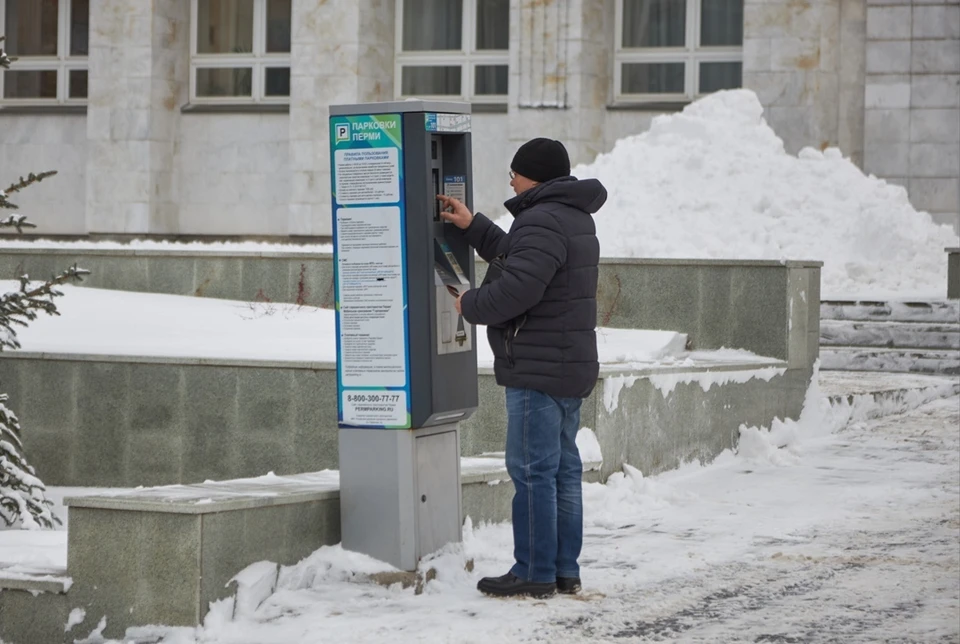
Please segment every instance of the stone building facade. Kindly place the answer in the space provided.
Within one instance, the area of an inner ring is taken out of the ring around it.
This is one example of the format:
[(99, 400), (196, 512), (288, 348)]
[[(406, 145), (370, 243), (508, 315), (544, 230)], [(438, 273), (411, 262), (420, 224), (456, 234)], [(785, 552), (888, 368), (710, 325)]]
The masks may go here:
[(758, 92), (769, 122), (793, 153), (806, 146), (838, 146), (865, 170), (906, 187), (915, 206), (960, 229), (960, 1), (949, 0), (151, 0), (0, 0), (0, 32), (7, 34), (6, 48), (21, 59), (0, 80), (0, 177), (12, 179), (28, 170), (57, 169), (60, 176), (22, 195), (19, 204), (41, 224), (43, 235), (298, 238), (322, 238), (331, 234), (327, 105), (430, 96), (473, 103), (475, 206), (495, 214), (509, 193), (507, 169), (515, 147), (535, 134), (566, 141), (574, 162), (588, 162), (623, 136), (644, 131), (657, 114), (674, 111), (704, 92), (741, 85)]

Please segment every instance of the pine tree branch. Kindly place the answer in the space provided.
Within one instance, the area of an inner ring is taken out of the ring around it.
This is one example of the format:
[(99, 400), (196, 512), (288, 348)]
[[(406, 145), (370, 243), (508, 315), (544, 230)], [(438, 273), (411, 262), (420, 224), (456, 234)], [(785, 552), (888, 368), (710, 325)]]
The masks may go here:
[(7, 228), (11, 227), (16, 228), (19, 234), (23, 234), (23, 228), (36, 228), (37, 226), (27, 221), (27, 217), (24, 215), (11, 215), (5, 219), (0, 220), (0, 228)]
[[(0, 67), (6, 69), (10, 67), (11, 62), (17, 60), (17, 57), (11, 58), (6, 54), (1, 44), (0, 46)], [(5, 36), (0, 36), (0, 44), (5, 40)]]
[(25, 180), (21, 175), (18, 182), (12, 184), (4, 190), (0, 191), (0, 207), (4, 208), (13, 209), (20, 207), (8, 200), (8, 195), (21, 191), (25, 188), (35, 183), (38, 183), (47, 178), (57, 174), (57, 171), (53, 170), (38, 173), (30, 172)]
[(28, 322), (37, 319), (37, 310), (52, 315), (59, 315), (53, 299), (64, 294), (55, 287), (72, 280), (79, 282), (90, 272), (75, 265), (37, 287), (30, 289), (29, 277), (25, 275), (20, 277), (20, 290), (0, 295), (0, 351), (7, 349), (20, 349), (14, 326), (26, 327)]
[[(5, 405), (9, 396), (0, 392), (0, 518), (7, 527), (19, 524), (21, 528), (30, 529), (45, 528), (51, 530), (62, 523), (52, 510), (54, 506), (46, 496), (46, 488), (24, 456), (20, 435), (21, 429), (16, 414)], [(75, 265), (36, 288), (30, 288), (29, 278), (25, 275), (21, 277), (19, 291), (0, 296), (0, 352), (6, 347), (20, 348), (12, 325), (26, 326), (26, 321), (36, 319), (38, 309), (52, 315), (58, 314), (53, 299), (63, 294), (54, 288), (72, 279), (79, 281), (89, 272)], [(0, 208), (18, 208), (8, 196), (57, 173), (50, 171), (37, 174), (32, 173), (0, 192)], [(22, 233), (24, 228), (36, 228), (23, 215), (14, 215), (0, 221), (0, 228), (16, 228), (18, 233)], [(0, 69), (8, 69), (12, 61), (0, 45)], [(5, 38), (0, 34), (0, 44)]]

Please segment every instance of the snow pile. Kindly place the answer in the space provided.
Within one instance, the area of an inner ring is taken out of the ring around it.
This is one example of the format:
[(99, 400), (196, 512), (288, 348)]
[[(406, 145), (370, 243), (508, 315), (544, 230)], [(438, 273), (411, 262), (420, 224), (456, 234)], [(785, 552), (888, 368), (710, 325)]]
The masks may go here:
[[(945, 248), (959, 244), (950, 226), (934, 224), (929, 214), (916, 211), (909, 203), (905, 189), (864, 174), (837, 149), (803, 149), (797, 157), (786, 153), (782, 142), (762, 118), (762, 106), (752, 90), (734, 90), (712, 94), (688, 106), (682, 113), (657, 117), (648, 132), (620, 140), (610, 153), (598, 156), (592, 164), (576, 166), (571, 173), (580, 178), (596, 177), (605, 184), (610, 198), (595, 218), (604, 257), (646, 257), (823, 260), (822, 287), (824, 294), (941, 296), (946, 280)], [(498, 222), (508, 227), (512, 217)]]
[(583, 426), (578, 432), (575, 440), (582, 461), (585, 466), (594, 463), (602, 463), (603, 458), (601, 448), (598, 439), (592, 429)]
[(611, 474), (605, 484), (593, 483), (583, 485), (584, 524), (586, 528), (617, 529), (625, 524), (625, 516), (642, 516), (652, 510), (660, 510), (676, 506), (682, 507), (697, 499), (697, 495), (679, 490), (670, 485), (644, 476), (641, 471), (625, 463), (621, 471)]
[(768, 462), (778, 466), (796, 464), (803, 441), (818, 438), (839, 432), (847, 427), (859, 425), (865, 421), (908, 412), (933, 401), (951, 396), (955, 391), (953, 383), (946, 379), (917, 388), (909, 388), (893, 396), (885, 396), (879, 399), (868, 393), (831, 398), (823, 394), (819, 380), (820, 362), (816, 361), (811, 381), (806, 393), (800, 417), (796, 420), (775, 418), (769, 428), (740, 425), (737, 457), (751, 461)]

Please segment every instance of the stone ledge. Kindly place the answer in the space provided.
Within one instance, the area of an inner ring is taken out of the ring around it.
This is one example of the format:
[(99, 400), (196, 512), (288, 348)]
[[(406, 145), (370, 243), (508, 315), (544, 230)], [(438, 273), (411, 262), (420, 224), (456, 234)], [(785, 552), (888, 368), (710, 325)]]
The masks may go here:
[(617, 258), (608, 257), (599, 259), (601, 264), (649, 265), (670, 266), (739, 266), (762, 267), (811, 268), (819, 268), (823, 267), (823, 262), (814, 260), (778, 260), (756, 259), (700, 259), (678, 258)]
[(289, 103), (237, 103), (233, 104), (225, 103), (188, 103), (182, 106), (180, 111), (183, 113), (212, 113), (216, 114), (227, 113), (277, 113), (288, 114), (290, 111), (290, 104)]
[(50, 105), (34, 104), (7, 104), (0, 106), (0, 116), (5, 115), (86, 115), (87, 111), (87, 104), (54, 104)]
[[(43, 360), (58, 361), (122, 363), (204, 366), (320, 370), (336, 371), (336, 363), (324, 361), (288, 361), (245, 359), (180, 357), (170, 356), (142, 356), (99, 354), (30, 352), (19, 350), (5, 352), (1, 359)], [(600, 378), (621, 376), (642, 377), (649, 375), (681, 373), (705, 373), (753, 370), (771, 368), (787, 368), (787, 362), (778, 359), (759, 356), (750, 362), (737, 362), (725, 361), (670, 365), (654, 364), (648, 366), (641, 364), (600, 364)], [(478, 375), (494, 376), (494, 368), (486, 366), (478, 366)]]
[[(501, 483), (510, 483), (511, 479), (506, 469), (502, 455), (482, 455), (469, 458), (468, 462), (475, 466), (467, 469), (476, 469), (480, 471), (469, 471), (465, 474), (463, 470), (464, 458), (461, 462), (461, 486), (465, 486), (486, 483), (490, 485), (497, 485)], [(599, 482), (601, 462), (583, 462), (583, 481), (588, 482)], [(489, 459), (491, 462), (489, 470), (480, 468), (479, 464), (482, 459)]]
[[(277, 477), (277, 482), (263, 481), (257, 478), (210, 482), (200, 484), (163, 486), (132, 490), (115, 494), (90, 495), (64, 498), (64, 505), (73, 508), (82, 508), (197, 515), (339, 499), (338, 471), (329, 471), (325, 473), (310, 473)], [(468, 472), (461, 474), (461, 485), (510, 483), (510, 478), (501, 455), (470, 457)], [(601, 462), (584, 462), (584, 480), (594, 482), (599, 480)], [(482, 460), (490, 460), (489, 470), (482, 464)], [(4, 577), (0, 574), (0, 588), (4, 588)]]
[[(339, 486), (328, 483), (310, 483), (311, 474), (280, 477), (291, 482), (289, 486), (282, 484), (254, 484), (255, 479), (248, 479), (181, 486), (163, 486), (138, 490), (112, 495), (95, 495), (64, 498), (64, 505), (73, 508), (88, 508), (178, 514), (206, 514), (339, 499)], [(247, 491), (230, 491), (228, 486), (240, 484), (250, 480)], [(259, 494), (252, 491), (258, 487), (263, 491)]]
[(287, 361), (221, 358), (206, 358), (163, 356), (141, 356), (98, 354), (29, 352), (16, 350), (3, 353), (2, 359), (10, 359), (121, 363), (158, 364), (175, 365), (290, 369), (315, 370), (336, 370), (336, 363), (323, 361)]
[[(50, 245), (37, 244), (36, 248), (4, 247), (0, 240), (0, 254), (21, 254), (34, 255), (40, 253), (54, 255), (83, 255), (133, 257), (246, 257), (289, 259), (295, 258), (332, 260), (333, 253), (324, 251), (284, 250), (196, 250), (171, 248), (167, 249), (142, 249), (138, 248), (124, 249), (104, 249), (83, 247), (67, 248), (60, 248)], [(646, 258), (631, 258), (601, 257), (600, 264), (710, 266), (758, 266), (800, 268), (823, 267), (823, 261), (807, 260), (734, 259)], [(483, 260), (477, 257), (477, 264), (486, 264)]]
[(17, 590), (35, 593), (46, 593), (65, 594), (72, 584), (72, 580), (66, 577), (16, 575), (0, 573), (0, 591), (7, 590)]
[(678, 112), (682, 110), (692, 102), (688, 100), (680, 101), (652, 101), (648, 102), (634, 101), (619, 101), (608, 104), (605, 108), (610, 111), (640, 111), (663, 112)]
[(216, 250), (179, 248), (161, 249), (73, 247), (60, 248), (55, 245), (44, 245), (38, 242), (36, 248), (14, 247), (5, 247), (0, 236), (0, 253), (15, 255), (35, 255), (39, 254), (56, 256), (63, 255), (71, 256), (81, 255), (117, 257), (160, 257), (169, 258), (198, 257), (232, 257), (292, 259), (332, 259), (332, 253), (323, 251), (291, 250), (275, 250), (277, 251), (236, 249), (230, 250)]

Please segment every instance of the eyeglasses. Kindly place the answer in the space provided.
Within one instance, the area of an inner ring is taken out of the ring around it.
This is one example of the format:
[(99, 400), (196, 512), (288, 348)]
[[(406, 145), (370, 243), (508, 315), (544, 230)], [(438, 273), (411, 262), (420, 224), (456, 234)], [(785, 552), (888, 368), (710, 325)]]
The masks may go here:
[(511, 180), (515, 179), (516, 175), (516, 173), (512, 170), (508, 173)]

